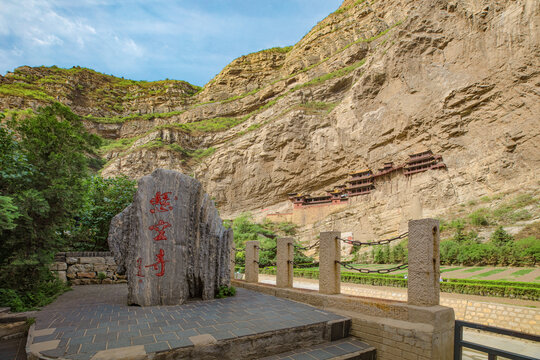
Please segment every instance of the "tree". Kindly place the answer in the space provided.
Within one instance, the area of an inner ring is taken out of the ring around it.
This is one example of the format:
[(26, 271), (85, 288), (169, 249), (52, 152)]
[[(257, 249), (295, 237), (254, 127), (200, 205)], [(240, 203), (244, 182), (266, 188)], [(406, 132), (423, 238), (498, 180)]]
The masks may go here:
[[(0, 211), (7, 211), (1, 216), (0, 235), (0, 281), (2, 285), (0, 301), (9, 300), (21, 310), (21, 304), (28, 307), (37, 306), (53, 296), (63, 286), (54, 280), (46, 265), (51, 261), (54, 253), (65, 246), (66, 232), (82, 204), (84, 189), (84, 181), (88, 174), (88, 159), (96, 156), (94, 151), (100, 142), (98, 137), (87, 133), (80, 119), (66, 107), (60, 104), (55, 104), (38, 110), (34, 116), (20, 119), (14, 118), (7, 120), (2, 116), (0, 122)], [(18, 299), (12, 296), (14, 291)]]
[(135, 192), (136, 181), (123, 176), (114, 178), (109, 178), (105, 179), (97, 175), (85, 181), (84, 186), (86, 190), (81, 210), (76, 216), (76, 221), (73, 226), (71, 233), (71, 247), (77, 250), (83, 250), (104, 251), (108, 250), (107, 240), (110, 223), (113, 217), (122, 211), (127, 206), (132, 203)]
[(514, 241), (513, 237), (504, 230), (502, 226), (499, 226), (492, 234), (490, 238), (490, 241), (495, 245), (499, 246), (503, 246)]
[[(36, 115), (17, 121), (13, 120), (6, 123), (8, 130), (4, 129), (2, 139), (6, 140), (5, 131), (9, 132), (14, 143), (10, 144), (4, 141), (2, 147), (10, 149), (9, 154), (3, 157), (3, 162), (10, 166), (3, 173), (0, 188), (3, 196), (10, 197), (12, 205), (16, 206), (20, 215), (16, 221), (16, 226), (9, 230), (4, 230), (2, 236), (5, 240), (2, 245), (2, 257), (3, 263), (15, 257), (32, 258), (42, 264), (44, 253), (49, 253), (60, 248), (63, 244), (64, 232), (81, 206), (84, 192), (84, 180), (88, 175), (88, 157), (94, 155), (94, 151), (100, 140), (94, 135), (88, 134), (79, 118), (66, 107), (60, 104), (55, 104), (38, 110)], [(17, 134), (19, 140), (15, 142), (13, 134)], [(19, 164), (12, 159), (17, 159), (23, 163)]]

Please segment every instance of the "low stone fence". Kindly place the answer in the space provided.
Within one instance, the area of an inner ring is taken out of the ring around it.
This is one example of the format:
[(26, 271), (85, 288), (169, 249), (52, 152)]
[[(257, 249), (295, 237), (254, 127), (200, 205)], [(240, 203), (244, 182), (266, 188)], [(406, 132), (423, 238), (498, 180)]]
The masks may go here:
[[(245, 281), (232, 280), (232, 283), (238, 286), (305, 303), (348, 316), (352, 319), (351, 334), (377, 348), (377, 359), (382, 360), (404, 359), (409, 360), (453, 360), (454, 330), (455, 315), (453, 309), (440, 305), (440, 290), (439, 221), (432, 219), (422, 219), (409, 221), (408, 242), (408, 294), (406, 302), (352, 296), (341, 294), (341, 265), (345, 266), (341, 261), (341, 242), (352, 242), (347, 239), (340, 239), (341, 232), (324, 232), (320, 234), (319, 247), (319, 291), (306, 290), (293, 288), (294, 245), (294, 240), (290, 238), (277, 238), (276, 277), (276, 286), (265, 285), (258, 283), (259, 269), (259, 251), (262, 250), (258, 241), (247, 241), (245, 248)], [(385, 240), (384, 243), (399, 239), (407, 234), (403, 234), (394, 238)], [(356, 269), (362, 272), (367, 269)], [(231, 256), (232, 263), (235, 257)]]
[(72, 285), (108, 284), (123, 283), (127, 282), (125, 275), (119, 275), (117, 272), (117, 266), (115, 261), (111, 252), (62, 252), (55, 255), (55, 262), (50, 266), (50, 270), (61, 280), (65, 282), (69, 281)]

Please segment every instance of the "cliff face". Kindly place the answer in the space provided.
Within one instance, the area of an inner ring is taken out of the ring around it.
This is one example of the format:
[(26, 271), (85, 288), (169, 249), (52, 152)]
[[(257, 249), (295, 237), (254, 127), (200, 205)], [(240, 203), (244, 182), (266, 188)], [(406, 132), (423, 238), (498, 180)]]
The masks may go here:
[[(109, 161), (102, 173), (107, 177), (121, 173), (140, 178), (160, 166), (195, 175), (215, 198), (224, 217), (250, 210), (261, 216), (271, 211), (285, 211), (291, 207), (286, 194), (295, 191), (314, 193), (343, 182), (348, 172), (367, 167), (378, 168), (385, 162), (403, 163), (410, 154), (429, 149), (443, 157), (448, 170), (433, 170), (406, 178), (396, 177), (366, 196), (357, 197), (354, 203), (323, 221), (304, 228), (306, 238), (318, 229), (350, 229), (359, 234), (380, 235), (398, 230), (407, 219), (412, 198), (420, 197), (426, 214), (436, 215), (458, 202), (492, 193), (537, 186), (540, 173), (540, 125), (538, 115), (540, 111), (540, 4), (534, 0), (499, 1), (493, 0), (422, 0), (356, 1), (350, 0), (318, 24), (292, 49), (272, 49), (240, 58), (230, 64), (197, 94), (191, 96), (187, 90), (171, 96), (169, 113), (100, 121), (88, 120), (88, 128), (116, 141), (104, 151)], [(148, 97), (144, 106), (148, 109), (153, 100)]]

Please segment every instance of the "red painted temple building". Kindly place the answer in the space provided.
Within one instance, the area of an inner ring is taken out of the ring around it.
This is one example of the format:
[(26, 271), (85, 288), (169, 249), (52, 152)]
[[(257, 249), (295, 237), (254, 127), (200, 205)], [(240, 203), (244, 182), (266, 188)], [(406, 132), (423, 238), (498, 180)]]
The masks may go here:
[(395, 167), (392, 161), (384, 163), (383, 167), (378, 169), (378, 173), (373, 173), (371, 169), (367, 169), (360, 171), (349, 173), (349, 180), (345, 183), (348, 185), (340, 185), (331, 190), (327, 190), (327, 195), (311, 196), (309, 194), (293, 193), (288, 194), (290, 201), (293, 202), (293, 209), (302, 208), (306, 206), (325, 205), (333, 205), (346, 203), (350, 197), (369, 194), (375, 189), (376, 182), (382, 180), (383, 178), (399, 171), (408, 176), (429, 170), (442, 169), (447, 169), (441, 155), (435, 155), (430, 149), (423, 152), (412, 154), (405, 164)]
[(345, 189), (349, 197), (356, 196), (370, 193), (374, 188), (374, 177), (372, 171), (368, 169), (352, 173), (349, 172), (350, 180), (346, 183), (350, 185)]
[(423, 152), (409, 155), (409, 159), (404, 167), (404, 175), (411, 175), (417, 173), (422, 172), (433, 169), (442, 169), (447, 167), (442, 161), (442, 155), (434, 155), (431, 150)]

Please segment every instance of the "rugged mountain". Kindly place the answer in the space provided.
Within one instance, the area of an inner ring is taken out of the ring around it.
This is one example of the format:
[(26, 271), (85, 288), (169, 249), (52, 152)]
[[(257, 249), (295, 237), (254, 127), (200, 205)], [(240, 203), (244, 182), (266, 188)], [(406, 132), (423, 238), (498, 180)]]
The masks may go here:
[[(366, 168), (380, 168), (385, 162), (404, 163), (410, 154), (430, 149), (441, 156), (447, 169), (428, 171), (410, 176), (392, 176), (368, 195), (355, 197), (346, 207), (336, 207), (331, 215), (307, 221), (301, 236), (311, 239), (318, 231), (331, 228), (353, 231), (355, 237), (381, 236), (399, 231), (412, 215), (411, 203), (420, 199), (426, 215), (437, 215), (458, 203), (485, 195), (538, 187), (540, 171), (540, 2), (533, 0), (387, 0), (346, 0), (339, 9), (320, 22), (292, 48), (275, 48), (241, 57), (230, 64), (199, 92), (189, 84), (172, 82), (173, 91), (153, 97), (148, 90), (141, 100), (122, 99), (122, 111), (114, 112), (114, 106), (80, 105), (70, 97), (57, 99), (71, 105), (81, 115), (92, 115), (86, 120), (88, 128), (113, 141), (102, 150), (108, 162), (103, 171), (107, 177), (122, 173), (138, 178), (160, 167), (179, 170), (197, 177), (215, 198), (223, 216), (232, 216), (243, 211), (252, 211), (260, 218), (272, 211), (288, 212), (292, 207), (286, 195), (294, 191), (317, 193), (344, 182), (349, 172)], [(6, 97), (0, 84), (0, 108), (15, 108), (35, 104), (13, 101), (18, 97)], [(56, 93), (42, 84), (48, 95), (54, 97)]]
[(73, 111), (79, 115), (96, 117), (111, 117), (133, 114), (144, 114), (156, 112), (167, 112), (184, 108), (199, 88), (183, 81), (169, 80), (151, 82), (127, 80), (99, 73), (90, 69), (78, 67), (67, 69), (55, 67), (42, 67), (34, 68), (26, 66), (22, 66), (0, 77), (0, 109), (36, 108), (54, 101), (58, 101), (71, 107)]

